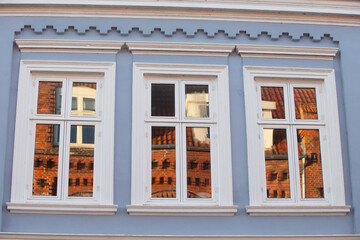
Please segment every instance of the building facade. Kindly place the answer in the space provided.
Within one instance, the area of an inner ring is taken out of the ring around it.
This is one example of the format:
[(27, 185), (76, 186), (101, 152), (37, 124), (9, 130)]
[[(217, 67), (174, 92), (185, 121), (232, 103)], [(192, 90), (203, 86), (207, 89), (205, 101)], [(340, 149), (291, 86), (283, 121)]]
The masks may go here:
[(4, 127), (0, 135), (0, 198), (2, 202), (0, 239), (336, 239), (360, 239), (360, 198), (357, 147), (360, 134), (359, 85), (360, 71), (360, 3), (354, 0), (338, 1), (329, 0), (293, 2), (288, 0), (240, 1), (168, 1), (164, 0), (131, 2), (121, 0), (105, 1), (51, 1), (0, 0), (1, 57), (0, 122)]

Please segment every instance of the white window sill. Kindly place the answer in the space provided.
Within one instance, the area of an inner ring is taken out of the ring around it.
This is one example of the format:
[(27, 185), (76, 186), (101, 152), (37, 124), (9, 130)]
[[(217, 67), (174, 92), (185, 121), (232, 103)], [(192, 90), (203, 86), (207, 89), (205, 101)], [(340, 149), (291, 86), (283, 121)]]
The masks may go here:
[(127, 211), (129, 215), (152, 215), (175, 216), (233, 216), (237, 213), (238, 206), (153, 206), (145, 205), (147, 206), (141, 205), (127, 205)]
[(247, 206), (246, 209), (247, 213), (252, 216), (325, 216), (336, 216), (347, 215), (350, 211), (351, 206), (344, 206)]
[(88, 204), (60, 204), (56, 203), (52, 204), (34, 203), (13, 203), (7, 202), (7, 209), (12, 213), (29, 213), (52, 214), (73, 214), (96, 215), (114, 215), (117, 210), (118, 205), (110, 205)]

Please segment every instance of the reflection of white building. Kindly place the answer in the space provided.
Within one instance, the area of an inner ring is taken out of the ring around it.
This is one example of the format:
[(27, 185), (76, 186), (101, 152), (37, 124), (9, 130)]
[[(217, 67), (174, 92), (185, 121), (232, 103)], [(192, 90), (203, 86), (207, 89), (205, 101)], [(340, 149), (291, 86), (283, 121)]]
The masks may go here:
[(197, 92), (193, 93), (187, 93), (186, 96), (186, 116), (189, 117), (197, 117), (201, 118), (205, 117), (209, 117), (209, 94), (204, 91), (201, 93)]
[[(262, 100), (262, 118), (265, 119), (272, 119), (272, 111), (276, 110), (276, 102), (274, 101), (266, 101)], [(271, 150), (273, 147), (273, 129), (264, 129), (263, 133), (264, 135), (264, 146), (265, 150)]]
[(209, 133), (210, 129), (206, 127), (199, 127), (195, 128), (191, 128), (192, 134), (192, 135), (194, 142), (199, 142), (203, 143), (210, 144), (210, 138)]
[(91, 88), (82, 86), (74, 86), (72, 89), (72, 104), (71, 108), (72, 108), (71, 114), (74, 115), (95, 115), (96, 92), (96, 89)]

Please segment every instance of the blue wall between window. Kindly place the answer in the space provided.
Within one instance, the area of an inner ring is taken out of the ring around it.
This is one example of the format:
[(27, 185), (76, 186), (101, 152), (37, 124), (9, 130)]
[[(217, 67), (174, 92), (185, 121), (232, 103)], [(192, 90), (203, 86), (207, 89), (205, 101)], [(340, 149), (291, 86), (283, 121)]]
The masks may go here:
[[(360, 176), (357, 171), (360, 167), (358, 159), (358, 145), (360, 110), (358, 103), (360, 99), (360, 69), (359, 65), (360, 47), (360, 28), (307, 25), (221, 22), (162, 20), (121, 19), (53, 18), (11, 18), (2, 17), (0, 21), (0, 70), (1, 74), (0, 103), (0, 125), (4, 127), (0, 132), (0, 177), (0, 197), (2, 204), (0, 219), (3, 232), (67, 233), (107, 234), (222, 235), (260, 235), (343, 234), (360, 233), (360, 215), (351, 213), (346, 216), (316, 217), (254, 217), (246, 214), (245, 207), (249, 204), (245, 112), (242, 66), (246, 65), (261, 66), (326, 68), (335, 68), (336, 74), (346, 196), (346, 203), (354, 209), (360, 209)], [(114, 203), (119, 206), (117, 214), (113, 216), (57, 215), (27, 214), (10, 214), (6, 209), (6, 202), (10, 202), (11, 179), (18, 76), (20, 60), (62, 60), (85, 61), (116, 61), (115, 151), (114, 182)], [(133, 62), (201, 64), (220, 64), (229, 66), (231, 125), (234, 204), (239, 206), (238, 213), (233, 217), (171, 217), (129, 216), (126, 211), (126, 205), (130, 204), (131, 182), (131, 134), (132, 66)], [(212, 57), (133, 55), (124, 48), (118, 55), (106, 54), (20, 53), (14, 43), (14, 39), (70, 39), (85, 40), (138, 41), (241, 44), (329, 47), (339, 47), (340, 53), (333, 61), (243, 58), (234, 53), (227, 57)]]

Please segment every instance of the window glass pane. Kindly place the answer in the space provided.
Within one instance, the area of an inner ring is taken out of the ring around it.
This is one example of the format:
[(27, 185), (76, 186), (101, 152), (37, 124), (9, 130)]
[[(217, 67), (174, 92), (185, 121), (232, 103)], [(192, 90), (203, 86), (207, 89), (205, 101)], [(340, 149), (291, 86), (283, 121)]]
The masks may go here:
[[(79, 82), (75, 82), (73, 83), (72, 92), (72, 102), (71, 106), (72, 106), (71, 114), (74, 115), (95, 115), (96, 109), (96, 83)], [(76, 108), (74, 107), (77, 106)]]
[[(35, 143), (34, 156), (33, 187), (32, 192), (33, 195), (42, 196), (56, 196), (57, 194), (58, 161), (59, 157), (59, 150), (58, 139), (56, 139), (55, 135), (59, 136), (60, 125), (56, 124), (36, 124), (36, 129)], [(58, 131), (56, 135), (54, 131)], [(56, 144), (54, 140), (58, 140)]]
[(83, 98), (83, 109), (86, 111), (95, 111), (95, 99), (91, 98)]
[(82, 143), (87, 144), (94, 144), (94, 139), (95, 127), (93, 126), (82, 126)]
[(151, 116), (175, 116), (175, 85), (173, 84), (152, 84), (151, 87)]
[[(210, 154), (211, 156), (210, 147), (210, 128), (206, 127), (186, 127), (186, 141), (187, 147), (186, 151), (187, 171), (187, 198), (211, 198), (212, 191), (211, 186), (211, 170), (210, 161), (211, 163)], [(191, 179), (195, 179), (195, 181), (191, 181)]]
[(287, 136), (286, 129), (263, 129), (265, 162), (266, 174), (267, 198), (290, 198), (290, 183), (289, 176), (288, 157)]
[(305, 129), (297, 129), (298, 150), (300, 175), (301, 198), (324, 198), (323, 182), (320, 145), (319, 130)]
[(152, 126), (152, 152), (151, 156), (152, 164), (152, 198), (176, 198), (176, 156), (175, 127), (156, 127)]
[(77, 102), (77, 98), (76, 97), (72, 97), (72, 106), (71, 110), (77, 110), (78, 109), (77, 105), (78, 103)]
[(318, 119), (317, 107), (316, 96), (316, 92), (315, 88), (294, 88), (294, 92), (295, 110), (296, 119)]
[(62, 88), (62, 82), (39, 81), (38, 97), (37, 110), (37, 114), (61, 114), (61, 110)]
[[(69, 182), (75, 182), (75, 185), (70, 185), (69, 183), (68, 194), (69, 196), (80, 197), (93, 197), (93, 175), (94, 153), (94, 145), (89, 143), (94, 143), (94, 133), (95, 126), (90, 126), (72, 125), (70, 131), (71, 131), (70, 136), (78, 136), (75, 143), (71, 142), (70, 146), (69, 169)], [(86, 142), (84, 142), (84, 134), (87, 130), (93, 133), (92, 134), (86, 133)], [(81, 138), (78, 137), (81, 136)]]
[(285, 118), (284, 95), (282, 87), (261, 87), (262, 112), (262, 118), (265, 119), (285, 119)]
[(185, 85), (185, 109), (186, 117), (190, 117), (205, 118), (209, 117), (209, 101), (208, 86), (206, 85)]

